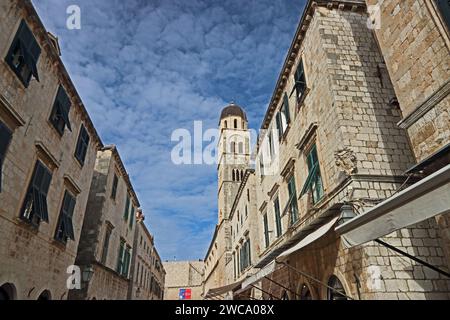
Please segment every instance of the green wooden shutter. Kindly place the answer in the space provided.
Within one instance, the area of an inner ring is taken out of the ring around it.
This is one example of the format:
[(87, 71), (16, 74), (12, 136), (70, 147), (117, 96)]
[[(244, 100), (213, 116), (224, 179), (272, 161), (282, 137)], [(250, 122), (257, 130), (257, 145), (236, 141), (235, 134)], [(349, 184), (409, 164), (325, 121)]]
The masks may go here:
[(283, 99), (283, 108), (286, 120), (286, 123), (289, 124), (291, 120), (290, 117), (289, 104), (289, 100), (287, 94), (288, 93), (285, 93)]
[(267, 213), (265, 213), (263, 217), (264, 230), (265, 242), (265, 246), (266, 248), (269, 247), (269, 237), (268, 222)]
[(274, 202), (274, 208), (276, 225), (277, 233), (277, 237), (280, 237), (282, 234), (282, 229), (280, 212), (279, 199), (278, 197), (277, 197)]
[(128, 220), (129, 212), (130, 199), (128, 194), (127, 193), (126, 201), (125, 205), (124, 214), (123, 218), (127, 221)]
[(135, 211), (133, 206), (131, 202), (130, 204), (130, 213), (129, 228), (132, 229), (133, 227), (134, 222), (135, 218)]
[(125, 241), (121, 240), (119, 250), (119, 252), (117, 264), (117, 272), (120, 274), (122, 274), (123, 266), (124, 247), (124, 242)]
[(12, 138), (12, 133), (1, 121), (0, 123), (0, 191), (1, 193), (2, 175), (2, 168), (6, 154), (9, 145)]

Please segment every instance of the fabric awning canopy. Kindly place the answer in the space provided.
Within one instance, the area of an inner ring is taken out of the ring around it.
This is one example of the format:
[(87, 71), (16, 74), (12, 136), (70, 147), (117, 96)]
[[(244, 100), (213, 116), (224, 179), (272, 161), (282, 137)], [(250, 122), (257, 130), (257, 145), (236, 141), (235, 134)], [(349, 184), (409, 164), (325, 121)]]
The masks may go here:
[(217, 296), (219, 296), (234, 290), (240, 286), (242, 284), (243, 280), (236, 282), (228, 285), (216, 288), (210, 289), (205, 296), (205, 298), (211, 298)]
[(269, 275), (275, 271), (276, 265), (276, 261), (274, 260), (266, 266), (253, 275), (249, 277), (242, 282), (242, 288), (245, 289), (252, 284), (257, 282), (261, 279)]
[(336, 223), (339, 218), (340, 217), (335, 217), (330, 221), (326, 224), (322, 226), (307, 236), (303, 239), (297, 244), (296, 245), (280, 254), (277, 258), (277, 260), (285, 257), (305, 247), (314, 242), (326, 234)]
[(395, 231), (412, 225), (436, 216), (441, 214), (450, 213), (450, 165), (447, 166), (416, 183), (374, 207), (368, 211), (356, 217), (344, 224), (336, 228), (336, 232), (341, 235), (346, 246), (351, 247), (359, 245), (379, 238), (387, 235)]
[(295, 245), (289, 249), (284, 251), (280, 254), (274, 260), (258, 271), (258, 272), (244, 280), (242, 283), (242, 288), (239, 292), (246, 290), (251, 285), (255, 283), (268, 276), (276, 270), (277, 263), (287, 256), (311, 244), (316, 241), (330, 231), (336, 223), (339, 217), (335, 217), (327, 223), (317, 229), (301, 240)]

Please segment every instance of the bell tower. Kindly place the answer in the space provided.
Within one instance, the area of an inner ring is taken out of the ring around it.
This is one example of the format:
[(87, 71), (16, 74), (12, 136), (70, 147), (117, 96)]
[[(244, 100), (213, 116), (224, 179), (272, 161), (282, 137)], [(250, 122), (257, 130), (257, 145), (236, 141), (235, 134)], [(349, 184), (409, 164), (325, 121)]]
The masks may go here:
[(223, 219), (228, 219), (230, 212), (240, 184), (243, 179), (245, 172), (249, 165), (250, 155), (250, 136), (248, 128), (248, 123), (246, 115), (243, 109), (233, 102), (222, 110), (219, 126), (221, 131), (218, 148), (218, 221), (219, 225)]

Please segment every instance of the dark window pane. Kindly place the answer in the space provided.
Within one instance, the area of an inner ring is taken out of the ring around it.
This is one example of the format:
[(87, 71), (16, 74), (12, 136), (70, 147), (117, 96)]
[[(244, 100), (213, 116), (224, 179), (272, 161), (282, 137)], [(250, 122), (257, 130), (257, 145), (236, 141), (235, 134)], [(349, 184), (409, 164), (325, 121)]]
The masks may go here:
[(37, 70), (37, 62), (40, 56), (41, 50), (36, 40), (28, 26), (23, 19), (22, 20), (5, 60), (26, 87), (28, 86), (32, 74), (39, 82), (39, 78)]
[(1, 121), (0, 123), (0, 191), (1, 193), (2, 177), (2, 169), (7, 150), (9, 145), (12, 138), (12, 133)]
[(22, 210), (22, 218), (30, 222), (35, 225), (38, 225), (41, 220), (49, 223), (47, 201), (47, 195), (52, 177), (51, 173), (39, 160), (36, 164), (31, 181), (30, 185), (28, 189), (24, 204)]
[(83, 165), (85, 160), (89, 143), (89, 136), (87, 131), (83, 125), (81, 127), (79, 136), (76, 148), (75, 156), (78, 161), (79, 161), (81, 165)]
[(118, 179), (117, 175), (114, 175), (113, 182), (113, 184), (111, 194), (111, 198), (115, 199), (116, 197), (118, 183)]
[(63, 134), (65, 126), (71, 131), (72, 130), (69, 118), (69, 113), (71, 104), (69, 98), (67, 94), (62, 86), (60, 86), (56, 97), (50, 119), (51, 122), (60, 134), (61, 135)]
[(442, 18), (449, 32), (450, 30), (450, 1), (448, 0), (435, 0), (435, 1), (440, 12)]

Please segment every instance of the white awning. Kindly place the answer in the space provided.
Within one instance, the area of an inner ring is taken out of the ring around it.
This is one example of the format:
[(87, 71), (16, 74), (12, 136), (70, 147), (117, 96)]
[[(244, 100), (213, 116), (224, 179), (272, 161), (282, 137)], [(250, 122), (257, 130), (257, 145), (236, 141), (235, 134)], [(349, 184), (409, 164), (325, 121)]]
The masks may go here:
[(317, 240), (326, 234), (335, 224), (339, 218), (340, 217), (336, 217), (331, 220), (331, 221), (324, 225), (319, 228), (307, 236), (298, 243), (298, 244), (291, 248), (285, 251), (278, 256), (277, 259), (280, 259), (285, 257), (303, 248)]
[(266, 266), (253, 275), (245, 279), (242, 283), (242, 288), (245, 289), (252, 284), (257, 282), (261, 279), (269, 275), (275, 271), (276, 265), (276, 261), (273, 261)]
[(336, 228), (336, 232), (341, 235), (346, 246), (351, 247), (359, 245), (379, 238), (387, 235), (395, 231), (412, 225), (436, 216), (442, 214), (450, 213), (450, 165), (447, 166), (420, 181), (374, 207), (368, 211), (358, 216), (344, 224)]
[(205, 296), (205, 299), (210, 298), (217, 296), (219, 296), (229, 292), (232, 291), (237, 288), (241, 285), (242, 281), (239, 281), (228, 285), (216, 288), (210, 289)]

